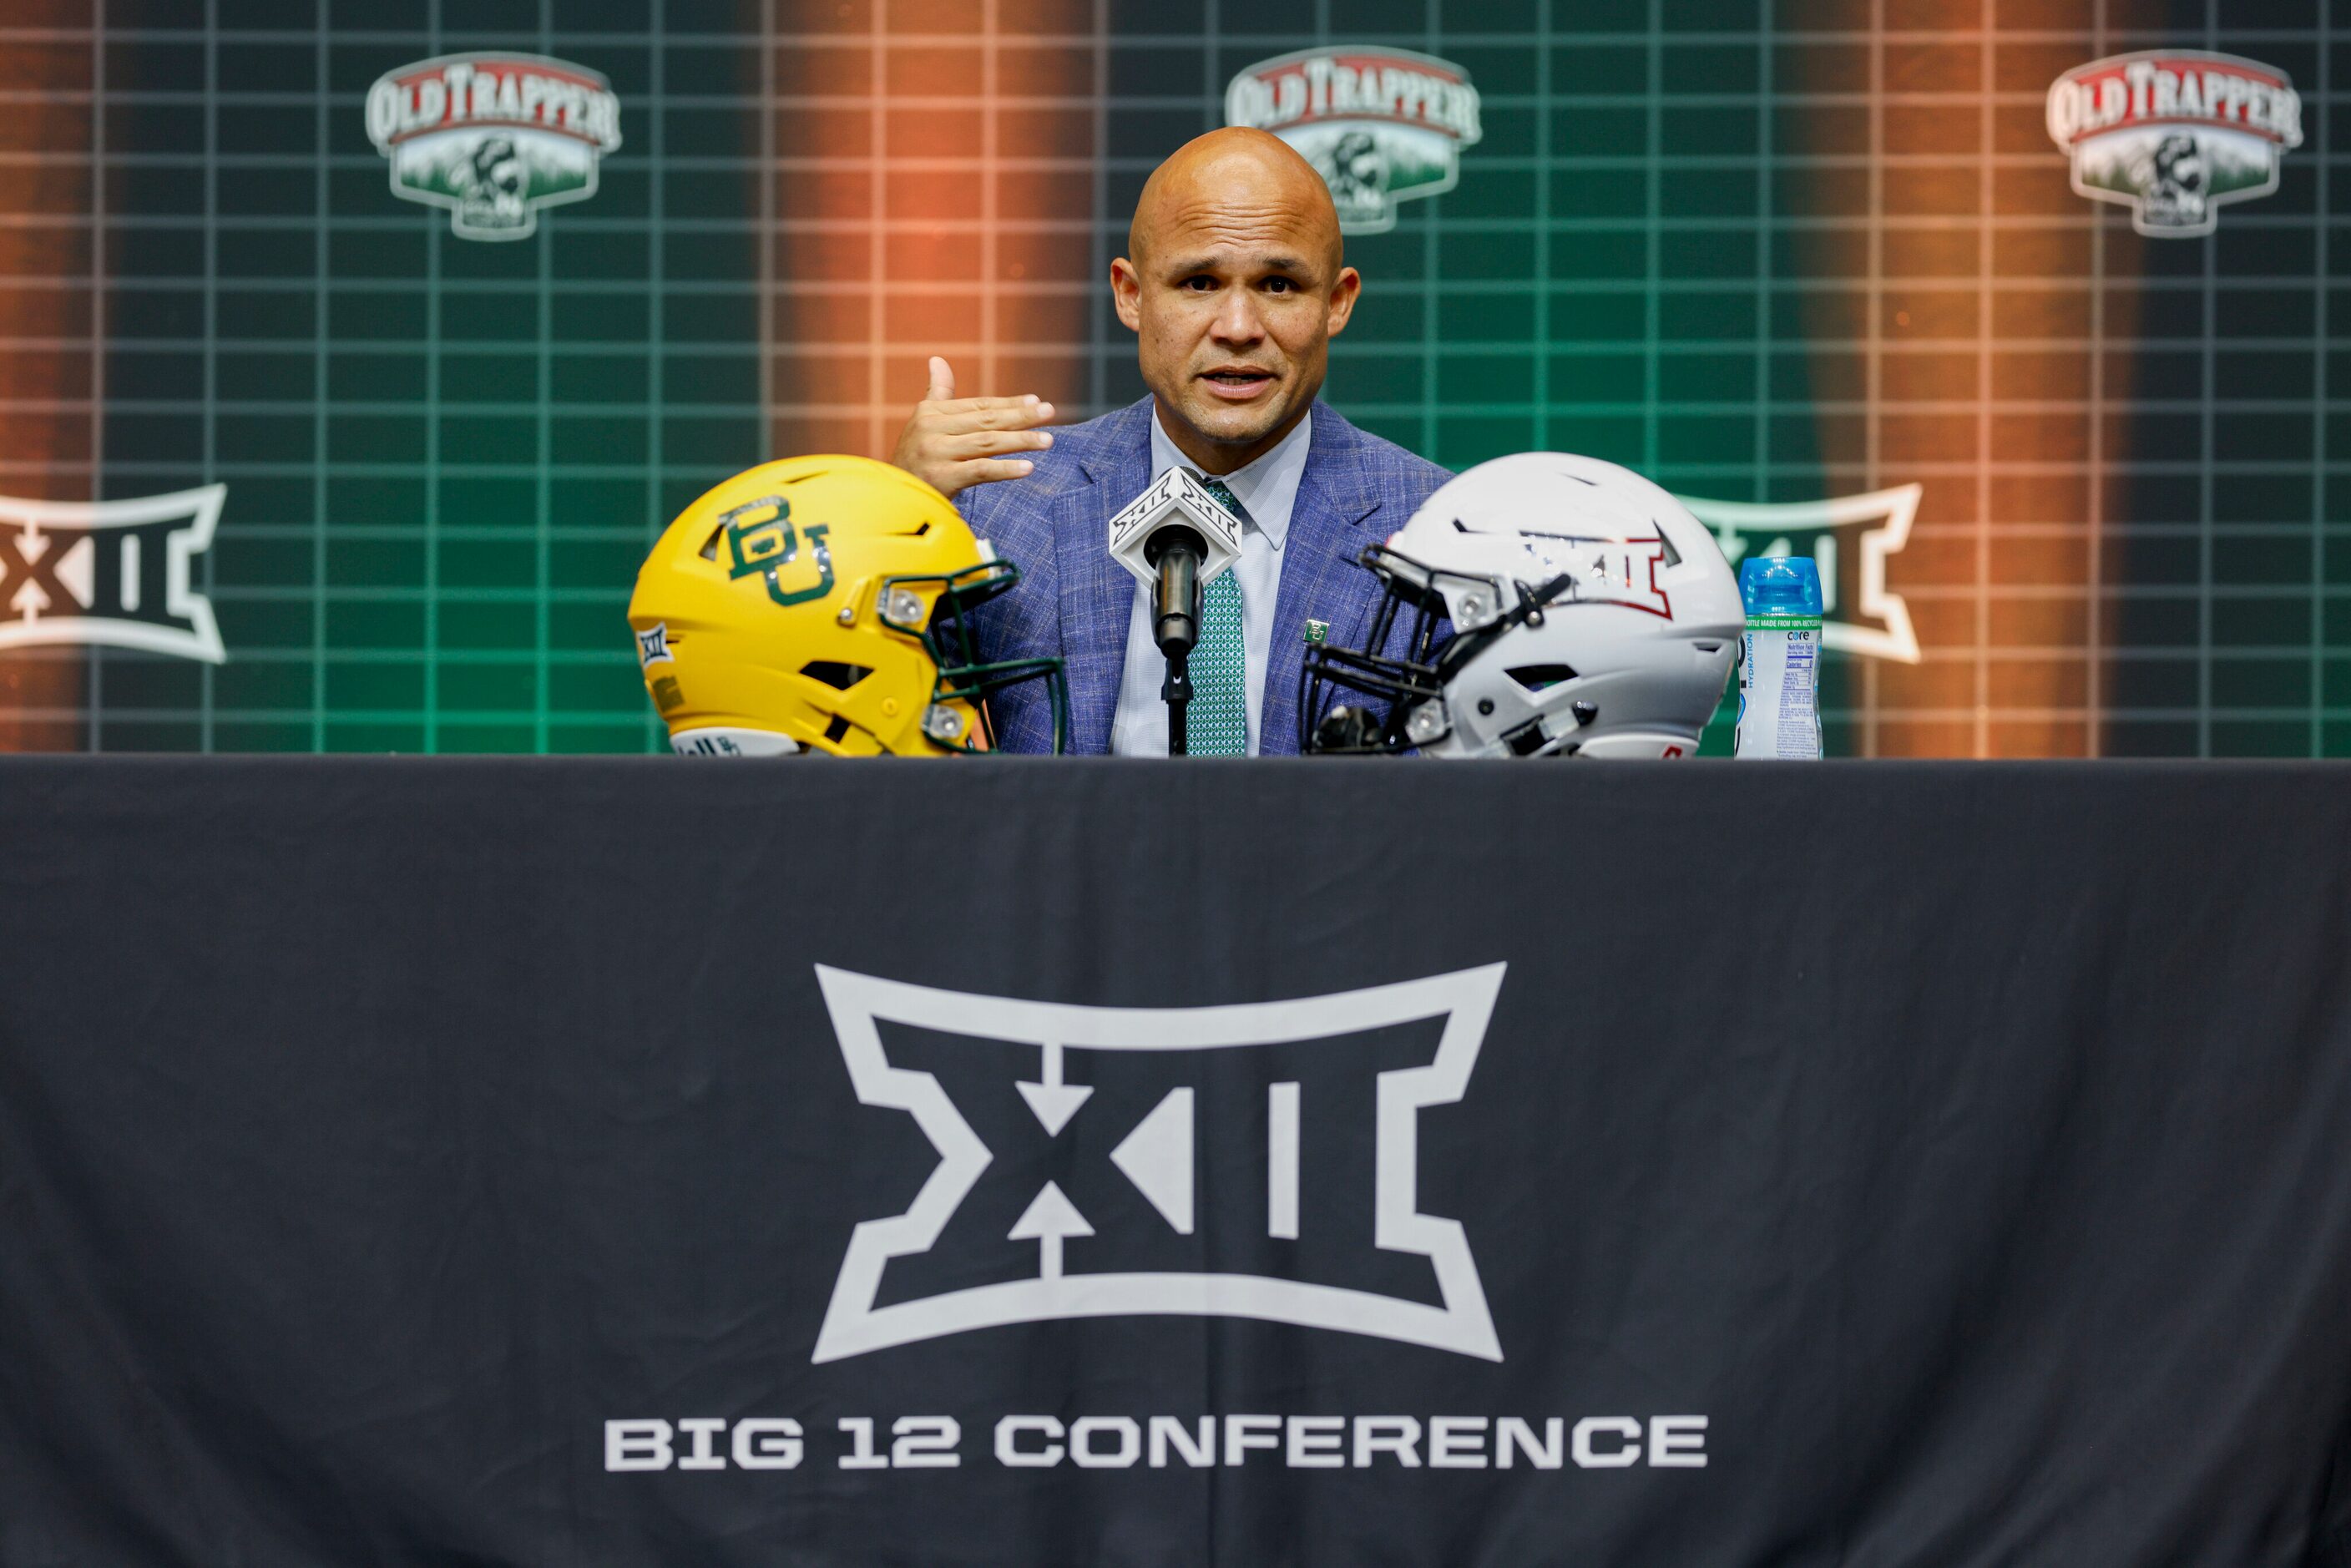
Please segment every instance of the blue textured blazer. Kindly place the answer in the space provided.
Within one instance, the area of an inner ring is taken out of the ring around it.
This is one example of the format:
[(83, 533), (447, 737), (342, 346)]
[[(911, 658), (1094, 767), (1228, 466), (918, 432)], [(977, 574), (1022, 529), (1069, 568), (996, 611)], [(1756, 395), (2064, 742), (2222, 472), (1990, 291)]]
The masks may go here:
[[(1079, 755), (1108, 752), (1137, 584), (1107, 553), (1108, 519), (1145, 488), (1151, 478), (1152, 399), (1084, 423), (1053, 429), (1055, 443), (1027, 478), (976, 486), (956, 498), (966, 520), (1023, 571), (1021, 586), (983, 607), (977, 620), (979, 652), (987, 661), (1058, 655), (1065, 664), (1071, 699), (1069, 750)], [(1395, 532), (1449, 473), (1385, 440), (1361, 431), (1319, 400), (1312, 407), (1310, 450), (1285, 538), (1260, 719), (1260, 753), (1277, 755), (1297, 752), (1297, 700), (1305, 621), (1325, 620), (1332, 643), (1361, 647), (1378, 597), (1378, 580), (1356, 562), (1362, 549)], [(1049, 752), (1052, 740), (1048, 696), (1040, 683), (1029, 682), (998, 694), (990, 705), (1000, 750)]]

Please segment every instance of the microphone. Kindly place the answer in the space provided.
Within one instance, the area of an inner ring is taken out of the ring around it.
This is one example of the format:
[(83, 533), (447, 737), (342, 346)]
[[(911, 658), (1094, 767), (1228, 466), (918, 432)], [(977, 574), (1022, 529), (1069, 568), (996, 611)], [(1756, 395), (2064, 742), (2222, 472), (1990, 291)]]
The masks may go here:
[(1187, 653), (1196, 644), (1201, 569), (1206, 562), (1207, 546), (1198, 534), (1188, 528), (1169, 526), (1149, 536), (1144, 548), (1146, 559), (1155, 568), (1153, 626), (1155, 640), (1164, 653)]
[(1161, 693), (1169, 708), (1169, 755), (1186, 754), (1186, 716), (1192, 691), (1188, 676), (1188, 655), (1197, 642), (1203, 588), (1234, 565), (1241, 549), (1241, 524), (1190, 471), (1177, 466), (1167, 471), (1109, 521), (1109, 553), (1152, 592), (1151, 622), (1155, 641), (1167, 660), (1168, 673)]

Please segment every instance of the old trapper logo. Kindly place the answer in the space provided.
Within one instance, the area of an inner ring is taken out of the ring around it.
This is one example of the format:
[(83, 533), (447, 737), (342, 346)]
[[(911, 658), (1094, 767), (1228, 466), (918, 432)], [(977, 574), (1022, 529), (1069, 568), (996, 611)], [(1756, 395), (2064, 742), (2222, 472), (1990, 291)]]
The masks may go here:
[(2219, 204), (2268, 194), (2277, 189), (2280, 155), (2302, 142), (2301, 101), (2283, 72), (2246, 59), (2197, 51), (2158, 50), (2105, 58), (2069, 70), (2050, 87), (2046, 103), (2047, 127), (2053, 141), (2072, 157), (2072, 188), (2084, 196), (2131, 205), (2137, 232), (2153, 237), (2192, 237), (2213, 232)]
[(1823, 597), (1823, 646), (1845, 653), (1909, 664), (1920, 663), (1920, 649), (1904, 597), (1886, 589), (1886, 562), (1906, 546), (1924, 490), (1913, 484), (1884, 490), (1823, 500), (1788, 503), (1729, 502), (1685, 496), (1677, 497), (1712, 531), (1734, 570), (1746, 554), (1811, 556), (1817, 562)]
[(1322, 173), (1331, 189), (1343, 233), (1382, 233), (1395, 225), (1396, 202), (1450, 191), (1458, 181), (1460, 149), (1480, 141), (1479, 96), (1461, 67), (1430, 57), (1394, 48), (1323, 48), (1285, 55), (1245, 68), (1228, 86), (1227, 124), (1268, 130), (1290, 143)]
[[(1463, 1224), (1418, 1208), (1419, 1112), (1462, 1098), (1505, 972), (1500, 965), (1286, 1002), (1173, 1009), (1102, 1008), (1030, 1001), (932, 988), (818, 966), (816, 971), (858, 1101), (908, 1113), (938, 1157), (905, 1211), (856, 1225), (811, 1359), (822, 1363), (984, 1327), (1123, 1314), (1239, 1317), (1372, 1335), (1499, 1362), (1503, 1357)], [(1367, 1152), (1357, 1115), (1376, 1134)]]
[(104, 644), (220, 664), (227, 658), (208, 598), (193, 588), (193, 561), (209, 549), (225, 497), (225, 486), (214, 485), (193, 490), (125, 500), (78, 504), (0, 497), (0, 648), (47, 643)]
[(366, 101), (367, 124), (373, 144), (389, 159), (392, 190), (404, 199), (452, 209), (452, 229), (461, 238), (491, 241), (521, 239), (536, 231), (536, 208), (587, 199), (597, 190), (600, 158), (622, 146), (618, 100), (601, 74), (560, 60), (515, 54), (475, 54), (436, 58), (391, 71), (374, 84)]

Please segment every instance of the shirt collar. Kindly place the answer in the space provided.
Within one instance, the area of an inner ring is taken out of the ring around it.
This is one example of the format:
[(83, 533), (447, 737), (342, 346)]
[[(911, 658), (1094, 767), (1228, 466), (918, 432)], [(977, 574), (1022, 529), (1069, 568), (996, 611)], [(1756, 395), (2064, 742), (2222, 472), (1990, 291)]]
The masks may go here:
[[(1282, 547), (1309, 452), (1313, 417), (1311, 410), (1279, 444), (1242, 468), (1220, 477), (1246, 510), (1245, 526), (1260, 529), (1278, 551)], [(1155, 405), (1151, 427), (1152, 476), (1155, 480), (1169, 469), (1179, 466), (1200, 472), (1166, 434)]]

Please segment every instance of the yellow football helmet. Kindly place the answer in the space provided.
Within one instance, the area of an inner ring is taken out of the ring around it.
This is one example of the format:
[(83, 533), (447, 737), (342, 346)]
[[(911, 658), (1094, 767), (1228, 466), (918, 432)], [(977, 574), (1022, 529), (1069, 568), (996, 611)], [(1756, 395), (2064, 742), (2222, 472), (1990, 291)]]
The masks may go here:
[(1040, 678), (1049, 684), (1056, 752), (1063, 750), (1068, 699), (1060, 659), (978, 662), (969, 613), (1020, 581), (1017, 564), (997, 559), (941, 493), (901, 469), (869, 458), (818, 455), (766, 464), (728, 479), (689, 506), (667, 529), (641, 570), (629, 611), (644, 681), (680, 755), (948, 755), (992, 748), (987, 697), (1009, 685)]

